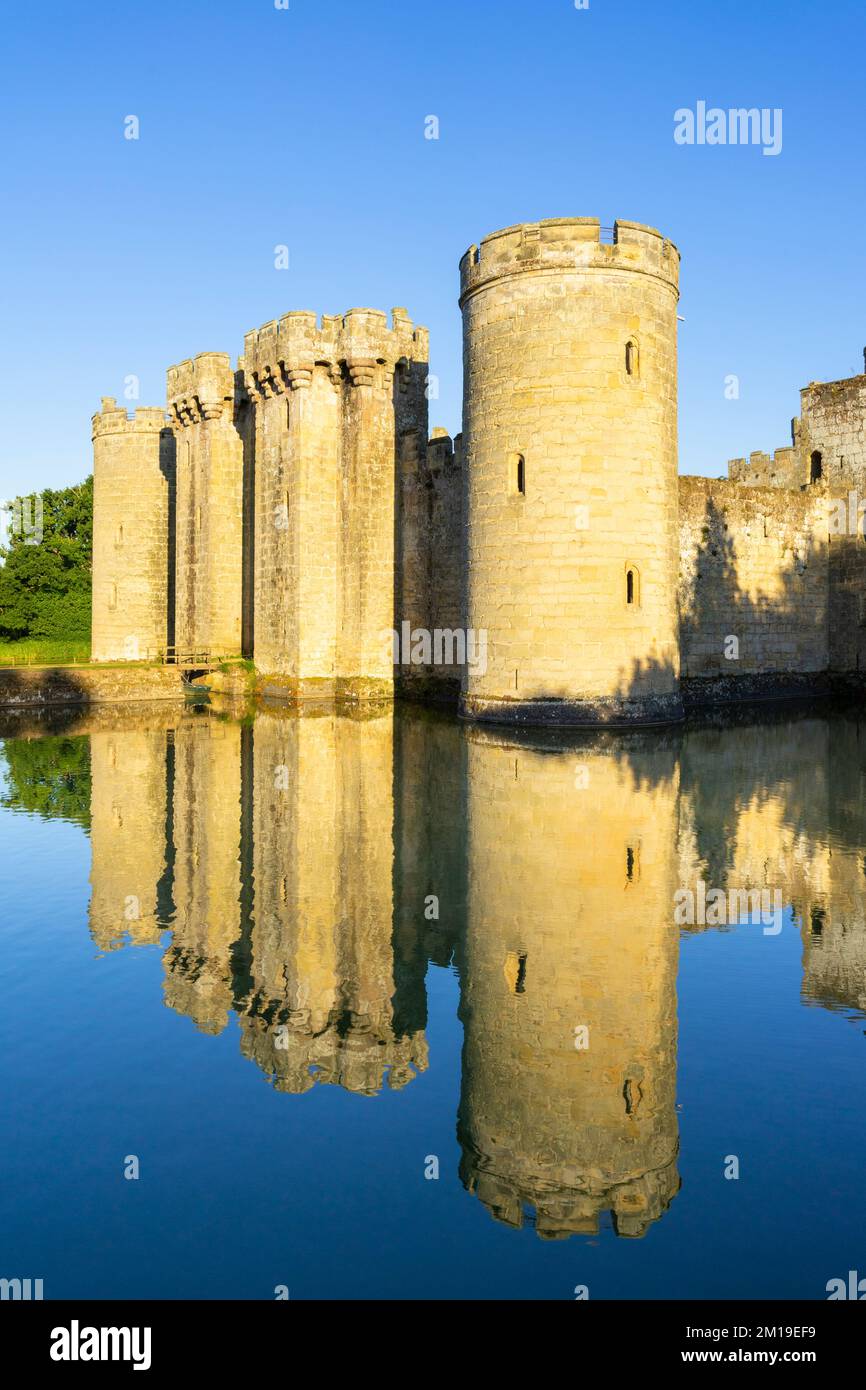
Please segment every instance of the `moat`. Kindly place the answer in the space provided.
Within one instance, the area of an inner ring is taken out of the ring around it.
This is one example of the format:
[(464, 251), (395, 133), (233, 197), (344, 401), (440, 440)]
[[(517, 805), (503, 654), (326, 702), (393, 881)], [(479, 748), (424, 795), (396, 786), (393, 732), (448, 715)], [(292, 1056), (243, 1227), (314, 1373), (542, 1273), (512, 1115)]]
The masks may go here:
[[(411, 707), (372, 706), (361, 715), (270, 709), (253, 714), (168, 703), (3, 713), (0, 802), (3, 837), (3, 1277), (43, 1279), (45, 1298), (320, 1298), (681, 1298), (826, 1298), (828, 1282), (866, 1268), (862, 1154), (866, 1151), (866, 719), (845, 710), (742, 711), (737, 719), (615, 735), (518, 734)], [(744, 912), (678, 923), (677, 893), (705, 905), (714, 890)], [(779, 902), (778, 918), (746, 909)]]

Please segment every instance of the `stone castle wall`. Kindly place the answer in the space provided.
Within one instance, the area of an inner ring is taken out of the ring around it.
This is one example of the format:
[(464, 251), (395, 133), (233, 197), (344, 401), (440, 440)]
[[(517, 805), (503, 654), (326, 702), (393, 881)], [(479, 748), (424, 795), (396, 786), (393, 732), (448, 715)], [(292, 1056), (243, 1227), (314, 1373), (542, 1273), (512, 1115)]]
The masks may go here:
[[(398, 687), (404, 694), (458, 694), (463, 671), (455, 645), (445, 646), (445, 635), (463, 629), (464, 583), (463, 487), (464, 483), (462, 435), (452, 440), (442, 428), (434, 430), (426, 449), (426, 458), (417, 459), (413, 444), (404, 455), (401, 468), (397, 566), (398, 588), (396, 611), (400, 641)], [(417, 631), (442, 634), (441, 661), (423, 660), (427, 653), (420, 647), (412, 658)]]
[[(812, 551), (817, 555), (826, 536), (827, 602), (824, 609), (803, 612), (795, 634), (798, 650), (815, 659), (814, 645), (809, 641), (820, 612), (824, 614), (827, 642), (825, 669), (834, 679), (861, 681), (866, 665), (866, 463), (866, 374), (827, 383), (813, 382), (801, 390), (801, 415), (792, 422), (792, 447), (776, 451), (774, 459), (760, 453), (728, 462), (729, 480), (746, 488), (777, 489), (778, 501), (764, 508), (776, 514), (775, 531), (802, 529), (804, 524), (812, 526)], [(770, 614), (766, 616), (779, 635), (786, 625), (785, 612)]]
[(735, 686), (746, 678), (759, 693), (758, 677), (767, 677), (769, 686), (779, 690), (787, 677), (812, 676), (828, 670), (829, 612), (828, 532), (826, 504), (819, 494), (753, 486), (744, 487), (735, 482), (682, 476), (679, 480), (679, 607), (682, 677), (691, 681), (720, 681)]

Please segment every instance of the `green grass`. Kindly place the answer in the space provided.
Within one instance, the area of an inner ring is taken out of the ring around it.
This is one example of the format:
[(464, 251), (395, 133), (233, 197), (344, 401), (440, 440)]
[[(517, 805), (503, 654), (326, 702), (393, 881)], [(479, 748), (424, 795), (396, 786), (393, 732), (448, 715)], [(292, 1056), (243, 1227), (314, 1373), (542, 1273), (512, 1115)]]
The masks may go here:
[(0, 666), (29, 664), (36, 665), (61, 665), (90, 662), (90, 642), (88, 638), (73, 639), (65, 641), (32, 638), (15, 641), (0, 641)]

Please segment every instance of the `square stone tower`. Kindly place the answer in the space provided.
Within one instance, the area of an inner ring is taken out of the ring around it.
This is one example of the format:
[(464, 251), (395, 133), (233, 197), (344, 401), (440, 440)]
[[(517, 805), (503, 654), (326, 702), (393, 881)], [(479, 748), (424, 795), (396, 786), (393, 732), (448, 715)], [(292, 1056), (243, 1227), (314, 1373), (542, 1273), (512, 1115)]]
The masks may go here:
[(256, 668), (265, 678), (265, 693), (291, 698), (392, 696), (394, 681), (393, 651), (389, 635), (402, 615), (395, 614), (402, 469), (415, 467), (426, 457), (428, 331), (414, 327), (404, 309), (394, 309), (390, 328), (383, 312), (356, 308), (342, 316), (317, 316), (310, 312), (294, 312), (247, 335), (241, 367), (248, 405), (242, 431), (255, 458), (253, 552)]
[(244, 450), (235, 398), (235, 379), (228, 354), (207, 352), (167, 369), (167, 398), (176, 441), (177, 473), (175, 642), (179, 651), (238, 656), (243, 650), (244, 506)]

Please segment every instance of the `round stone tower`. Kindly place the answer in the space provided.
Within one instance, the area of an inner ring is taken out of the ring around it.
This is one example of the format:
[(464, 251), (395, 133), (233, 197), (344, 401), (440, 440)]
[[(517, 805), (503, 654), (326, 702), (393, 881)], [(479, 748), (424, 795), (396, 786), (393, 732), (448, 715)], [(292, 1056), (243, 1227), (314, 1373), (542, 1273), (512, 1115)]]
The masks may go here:
[(679, 252), (653, 228), (619, 221), (607, 242), (596, 219), (570, 218), (520, 225), (494, 233), (467, 251), (460, 264), (464, 341), (464, 441), (467, 488), (466, 623), (485, 659), (467, 663), (460, 709), (466, 717), (514, 722), (583, 724), (673, 721), (681, 717), (677, 615), (677, 316)]

